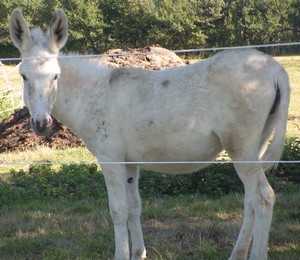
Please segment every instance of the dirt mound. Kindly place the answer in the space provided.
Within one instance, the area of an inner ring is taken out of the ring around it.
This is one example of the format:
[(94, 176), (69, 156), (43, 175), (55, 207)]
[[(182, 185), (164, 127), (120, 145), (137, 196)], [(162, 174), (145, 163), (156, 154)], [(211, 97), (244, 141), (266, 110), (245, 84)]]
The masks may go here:
[(40, 145), (46, 145), (52, 148), (56, 148), (63, 149), (69, 147), (75, 147), (83, 145), (83, 143), (81, 139), (70, 131), (67, 127), (59, 123), (58, 123), (56, 119), (53, 120), (53, 125), (51, 129), (46, 136), (37, 136), (30, 127), (29, 119), (30, 120), (28, 109), (24, 107), (15, 111), (14, 113), (0, 123), (0, 153), (6, 152), (17, 151), (21, 151), (29, 149), (33, 149)]
[[(59, 123), (54, 118), (52, 130), (44, 137), (37, 136), (30, 128), (29, 119), (29, 114), (27, 108), (23, 108), (17, 110), (11, 115), (0, 123), (0, 153), (6, 152), (21, 151), (29, 149), (33, 149), (40, 145), (46, 145), (53, 148), (63, 149), (67, 147), (76, 147), (84, 144), (82, 140), (74, 134), (66, 127)], [(183, 60), (174, 53), (166, 49), (157, 46), (155, 47), (148, 47), (140, 49), (129, 49), (125, 50), (117, 49), (111, 50), (106, 53), (111, 54), (117, 54), (113, 57), (107, 56), (102, 56), (99, 60), (111, 67), (138, 67), (146, 69), (158, 70), (173, 67), (182, 66), (186, 64)], [(131, 55), (121, 56), (117, 55), (126, 52), (132, 53), (141, 52), (147, 52), (147, 54), (137, 55)]]
[[(101, 62), (106, 64), (111, 67), (132, 67), (148, 69), (153, 70), (159, 70), (174, 67), (183, 66), (187, 64), (178, 56), (173, 52), (164, 48), (156, 46), (150, 46), (152, 47), (147, 47), (139, 49), (128, 49), (124, 50), (120, 49), (115, 49), (107, 51), (106, 54), (112, 54), (115, 56), (102, 56), (100, 59)], [(117, 54), (124, 54), (124, 52), (129, 53), (143, 53), (145, 54), (120, 56)]]

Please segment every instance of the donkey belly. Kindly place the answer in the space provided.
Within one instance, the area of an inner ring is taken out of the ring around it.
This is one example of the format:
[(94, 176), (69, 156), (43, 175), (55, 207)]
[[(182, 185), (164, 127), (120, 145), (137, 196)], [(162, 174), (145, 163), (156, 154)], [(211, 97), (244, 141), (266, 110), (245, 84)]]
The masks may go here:
[(157, 172), (174, 174), (178, 173), (191, 173), (196, 171), (209, 165), (209, 162), (215, 160), (220, 152), (222, 151), (222, 147), (217, 137), (213, 133), (209, 138), (208, 136), (202, 137), (198, 134), (197, 138), (189, 137), (191, 138), (180, 138), (176, 139), (166, 137), (161, 139), (159, 138), (155, 139), (153, 138), (151, 143), (139, 142), (140, 145), (136, 147), (137, 149), (131, 153), (128, 153), (127, 161), (141, 161), (140, 167), (147, 170), (157, 171)]
[[(158, 172), (168, 174), (186, 174), (195, 172), (210, 165), (210, 163), (200, 162), (202, 163), (195, 163), (192, 161), (188, 163), (185, 163), (177, 162), (165, 164), (161, 162), (158, 164), (144, 164), (138, 166), (143, 169)], [(209, 161), (210, 161), (215, 159), (216, 157), (209, 159)]]

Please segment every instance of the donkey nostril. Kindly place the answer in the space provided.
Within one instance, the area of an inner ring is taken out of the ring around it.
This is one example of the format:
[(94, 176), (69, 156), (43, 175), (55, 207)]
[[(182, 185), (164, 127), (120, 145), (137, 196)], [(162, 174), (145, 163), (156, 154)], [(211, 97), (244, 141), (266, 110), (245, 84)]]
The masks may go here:
[(47, 128), (47, 126), (48, 128), (50, 124), (50, 120), (47, 118), (43, 119), (43, 121), (41, 123), (41, 127)]
[(36, 119), (35, 124), (37, 127), (43, 127), (43, 121), (37, 120)]
[(35, 133), (39, 135), (43, 135), (46, 134), (47, 130), (51, 127), (52, 123), (52, 119), (51, 116), (43, 116), (45, 117), (35, 118), (31, 118), (30, 123), (31, 121), (31, 126)]
[(35, 119), (31, 118), (31, 123), (34, 127), (36, 125), (34, 120)]

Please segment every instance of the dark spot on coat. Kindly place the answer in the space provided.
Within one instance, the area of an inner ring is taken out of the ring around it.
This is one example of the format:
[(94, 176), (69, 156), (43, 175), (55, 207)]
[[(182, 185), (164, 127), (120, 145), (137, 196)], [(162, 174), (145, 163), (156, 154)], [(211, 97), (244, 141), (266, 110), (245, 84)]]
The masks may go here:
[(169, 80), (165, 80), (161, 83), (162, 87), (168, 88), (167, 87), (169, 86), (170, 82)]
[(124, 76), (129, 75), (129, 73), (126, 69), (122, 68), (115, 68), (117, 69), (113, 69), (110, 76), (109, 83), (110, 84), (111, 84), (119, 80)]
[(127, 181), (129, 184), (133, 183), (134, 180), (133, 177), (131, 177), (127, 179)]
[(154, 121), (153, 120), (149, 120), (148, 122), (148, 126), (153, 126), (154, 125)]

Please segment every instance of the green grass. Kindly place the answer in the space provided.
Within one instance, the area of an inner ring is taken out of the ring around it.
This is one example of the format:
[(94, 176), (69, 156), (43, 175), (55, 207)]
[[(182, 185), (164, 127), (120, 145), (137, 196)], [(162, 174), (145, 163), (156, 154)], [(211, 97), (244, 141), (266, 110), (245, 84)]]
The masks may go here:
[[(1, 207), (0, 229), (0, 259), (112, 259), (114, 250), (113, 226), (109, 215), (107, 199), (90, 199), (74, 200), (65, 198), (52, 201), (35, 200), (20, 204)], [(239, 231), (243, 216), (243, 202), (242, 195), (232, 194), (216, 199), (211, 199), (201, 196), (192, 195), (184, 196), (159, 198), (145, 198), (143, 203), (144, 207), (142, 218), (142, 223), (149, 259), (228, 259), (235, 240)], [(274, 219), (270, 235), (269, 252), (270, 259), (299, 259), (300, 251), (300, 227), (299, 223), (300, 205), (300, 194), (299, 192), (288, 194), (278, 194), (274, 212)]]
[[(5, 180), (0, 181), (0, 209), (1, 213), (0, 222), (0, 259), (112, 259), (114, 251), (114, 241), (113, 226), (109, 215), (107, 194), (102, 173), (94, 166), (66, 165), (57, 170), (49, 165), (31, 165), (28, 172), (20, 171), (15, 171)], [(224, 192), (211, 193), (212, 189), (218, 190), (225, 185), (230, 185), (220, 178), (217, 170), (213, 173), (211, 168), (207, 173), (215, 177), (215, 182), (210, 182), (207, 175), (199, 175), (201, 181), (212, 188), (207, 190), (202, 184), (192, 190), (192, 185), (189, 189), (178, 186), (172, 176), (165, 176), (153, 173), (145, 172), (141, 175), (140, 187), (143, 200), (143, 206), (142, 223), (149, 259), (227, 259), (232, 249), (243, 219), (243, 194), (232, 192), (226, 196)], [(274, 219), (270, 235), (269, 251), (270, 259), (298, 259), (299, 254), (300, 228), (299, 222), (300, 216), (300, 189), (299, 185), (279, 181), (273, 184), (277, 191), (277, 202), (274, 209)], [(233, 170), (218, 167), (222, 174), (233, 180)], [(195, 182), (194, 177), (183, 178), (175, 177), (182, 185)], [(168, 189), (161, 192), (160, 187)], [(242, 184), (234, 182), (240, 188)], [(212, 196), (200, 195), (204, 193)]]
[(30, 151), (26, 151), (11, 153), (4, 153), (0, 154), (0, 162), (29, 162), (29, 164), (22, 165), (6, 164), (0, 164), (0, 176), (4, 177), (3, 176), (8, 173), (13, 169), (17, 171), (22, 169), (26, 171), (29, 167), (30, 162), (97, 162), (97, 159), (84, 147), (71, 148), (62, 150), (56, 149), (51, 149), (48, 147), (39, 147), (38, 149)]

